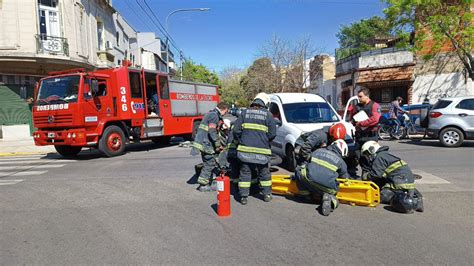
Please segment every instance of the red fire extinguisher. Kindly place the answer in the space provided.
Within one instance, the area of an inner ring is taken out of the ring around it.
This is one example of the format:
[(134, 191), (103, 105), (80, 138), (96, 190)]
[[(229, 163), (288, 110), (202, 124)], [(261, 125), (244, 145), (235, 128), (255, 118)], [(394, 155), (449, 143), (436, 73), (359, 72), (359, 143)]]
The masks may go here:
[(216, 178), (218, 195), (217, 193), (217, 212), (218, 216), (224, 216), (222, 217), (230, 216), (231, 214), (230, 193), (230, 178), (223, 173), (218, 177)]

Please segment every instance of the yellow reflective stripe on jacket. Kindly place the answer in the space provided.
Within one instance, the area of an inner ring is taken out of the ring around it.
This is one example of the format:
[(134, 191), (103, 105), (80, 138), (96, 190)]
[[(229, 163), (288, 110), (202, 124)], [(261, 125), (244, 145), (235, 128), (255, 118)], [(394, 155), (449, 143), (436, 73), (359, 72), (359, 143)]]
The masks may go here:
[(235, 148), (238, 146), (234, 143), (229, 143), (228, 145), (227, 143), (227, 148), (231, 149), (229, 148)]
[(251, 182), (239, 182), (238, 185), (238, 187), (245, 188), (250, 188), (251, 184)]
[(385, 177), (392, 172), (397, 169), (406, 165), (408, 164), (402, 160), (400, 160), (393, 163), (387, 167), (383, 175), (383, 177)]
[(415, 188), (415, 184), (413, 183), (406, 183), (398, 184), (392, 183), (388, 183), (382, 188), (389, 188), (393, 190), (414, 190)]
[(242, 145), (239, 145), (237, 149), (238, 151), (252, 153), (268, 155), (271, 155), (271, 150), (269, 149), (262, 148), (250, 147)]
[(200, 124), (199, 128), (205, 130), (203, 131), (208, 131), (209, 129), (209, 127), (208, 126), (204, 124)]
[(268, 127), (264, 125), (252, 123), (243, 123), (242, 126), (243, 129), (248, 129), (261, 131), (266, 132), (268, 132)]
[(263, 187), (268, 186), (266, 187), (271, 186), (272, 186), (272, 181), (270, 180), (266, 181), (260, 181), (260, 185)]
[(311, 161), (330, 170), (337, 173), (338, 167), (334, 165), (323, 160), (321, 160), (317, 158), (312, 158)]
[(337, 191), (333, 189), (329, 188), (328, 188), (317, 183), (311, 180), (306, 176), (304, 174), (304, 179), (305, 183), (306, 183), (316, 189), (316, 190), (325, 192), (331, 194), (336, 195), (337, 193)]
[(204, 151), (204, 148), (202, 144), (195, 142), (193, 142), (192, 146), (196, 148), (201, 151)]

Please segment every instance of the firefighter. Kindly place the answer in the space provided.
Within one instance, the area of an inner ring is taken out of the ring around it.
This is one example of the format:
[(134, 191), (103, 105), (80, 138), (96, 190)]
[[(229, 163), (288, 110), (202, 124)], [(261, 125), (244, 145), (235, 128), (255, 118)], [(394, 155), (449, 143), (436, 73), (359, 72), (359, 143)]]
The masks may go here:
[(193, 145), (193, 154), (198, 154), (200, 151), (203, 163), (203, 167), (198, 178), (198, 183), (199, 185), (198, 190), (202, 192), (207, 192), (212, 190), (210, 184), (213, 175), (216, 171), (218, 166), (216, 160), (218, 155), (224, 148), (218, 134), (218, 127), (222, 122), (222, 117), (228, 112), (228, 106), (223, 103), (219, 103), (216, 107), (204, 116), (199, 126)]
[(423, 198), (421, 194), (415, 187), (413, 174), (407, 163), (389, 152), (389, 147), (385, 146), (381, 146), (377, 141), (367, 141), (362, 147), (362, 155), (367, 157), (370, 167), (363, 179), (368, 179), (374, 182), (381, 188), (380, 197), (381, 203), (387, 204), (391, 204), (394, 210), (404, 213), (412, 213), (415, 211), (424, 212), (423, 203)]
[(321, 196), (322, 202), (320, 206), (320, 211), (324, 216), (328, 216), (334, 209), (338, 207), (338, 201), (336, 196), (339, 186), (336, 177), (348, 178), (347, 167), (343, 159), (348, 155), (348, 147), (344, 140), (338, 139), (333, 142), (327, 147), (318, 149), (311, 154), (311, 159), (309, 163), (305, 165), (297, 167), (295, 174), (295, 179), (301, 195)]
[[(365, 168), (367, 168), (367, 163), (363, 157), (361, 157), (361, 148), (364, 143), (370, 140), (378, 141), (378, 125), (381, 115), (381, 109), (379, 104), (370, 99), (370, 90), (366, 88), (361, 88), (358, 92), (359, 103), (355, 107), (350, 105), (349, 110), (351, 119), (355, 125), (356, 129), (355, 136), (355, 152), (348, 159), (348, 170), (352, 178), (360, 178), (357, 174), (357, 165), (360, 163), (363, 173)], [(367, 120), (356, 122), (352, 119), (355, 115), (363, 110), (367, 114), (368, 118)]]
[(296, 140), (295, 145), (295, 152), (297, 163), (298, 165), (302, 164), (311, 160), (311, 153), (315, 150), (322, 147), (326, 147), (329, 141), (329, 143), (338, 139), (344, 139), (346, 135), (346, 130), (345, 126), (341, 123), (337, 123), (329, 127), (328, 126), (309, 132), (304, 133)]
[(271, 113), (267, 109), (270, 99), (266, 93), (259, 93), (254, 99), (248, 109), (244, 110), (236, 121), (234, 127), (234, 137), (238, 144), (237, 149), (237, 156), (240, 162), (240, 173), (238, 187), (239, 187), (240, 199), (241, 204), (246, 206), (250, 189), (252, 176), (253, 171), (258, 177), (263, 194), (263, 198), (265, 202), (271, 201), (271, 176), (269, 166), (271, 158), (271, 154), (270, 141), (276, 137), (276, 123), (273, 118)]

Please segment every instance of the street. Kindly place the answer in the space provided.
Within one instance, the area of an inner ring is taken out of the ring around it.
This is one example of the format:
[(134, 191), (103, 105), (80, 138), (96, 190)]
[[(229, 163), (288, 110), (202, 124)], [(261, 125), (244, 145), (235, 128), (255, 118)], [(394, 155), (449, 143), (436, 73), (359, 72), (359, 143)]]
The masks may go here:
[(302, 203), (277, 195), (270, 204), (252, 196), (247, 206), (242, 206), (232, 197), (232, 216), (220, 219), (215, 213), (216, 193), (201, 193), (196, 190), (196, 184), (192, 184), (195, 164), (200, 163), (200, 157), (189, 156), (190, 148), (174, 145), (158, 147), (149, 142), (128, 146), (126, 155), (104, 159), (95, 151), (84, 150), (77, 160), (66, 160), (55, 154), (44, 156), (0, 157), (0, 265), (27, 264), (275, 264), (467, 264), (472, 264), (474, 240), (473, 179), (474, 143), (468, 142), (458, 149), (442, 148), (438, 141), (426, 141), (416, 144), (406, 141), (395, 142), (382, 142), (407, 162), (414, 172), (422, 175), (423, 179), (417, 181), (419, 189), (424, 196), (425, 212), (408, 215), (391, 212), (384, 204), (374, 208), (341, 205), (331, 216), (325, 217), (316, 212), (317, 205)]

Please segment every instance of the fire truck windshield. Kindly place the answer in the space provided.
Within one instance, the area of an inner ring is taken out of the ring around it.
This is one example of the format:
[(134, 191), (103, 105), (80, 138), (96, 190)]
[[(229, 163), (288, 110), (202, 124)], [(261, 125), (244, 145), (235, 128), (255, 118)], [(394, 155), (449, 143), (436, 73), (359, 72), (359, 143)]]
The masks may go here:
[(59, 103), (66, 103), (77, 102), (78, 95), (79, 91), (79, 87), (80, 75), (71, 75), (73, 76), (68, 76), (49, 78), (42, 80), (39, 90), (37, 104), (42, 105), (46, 104)]

